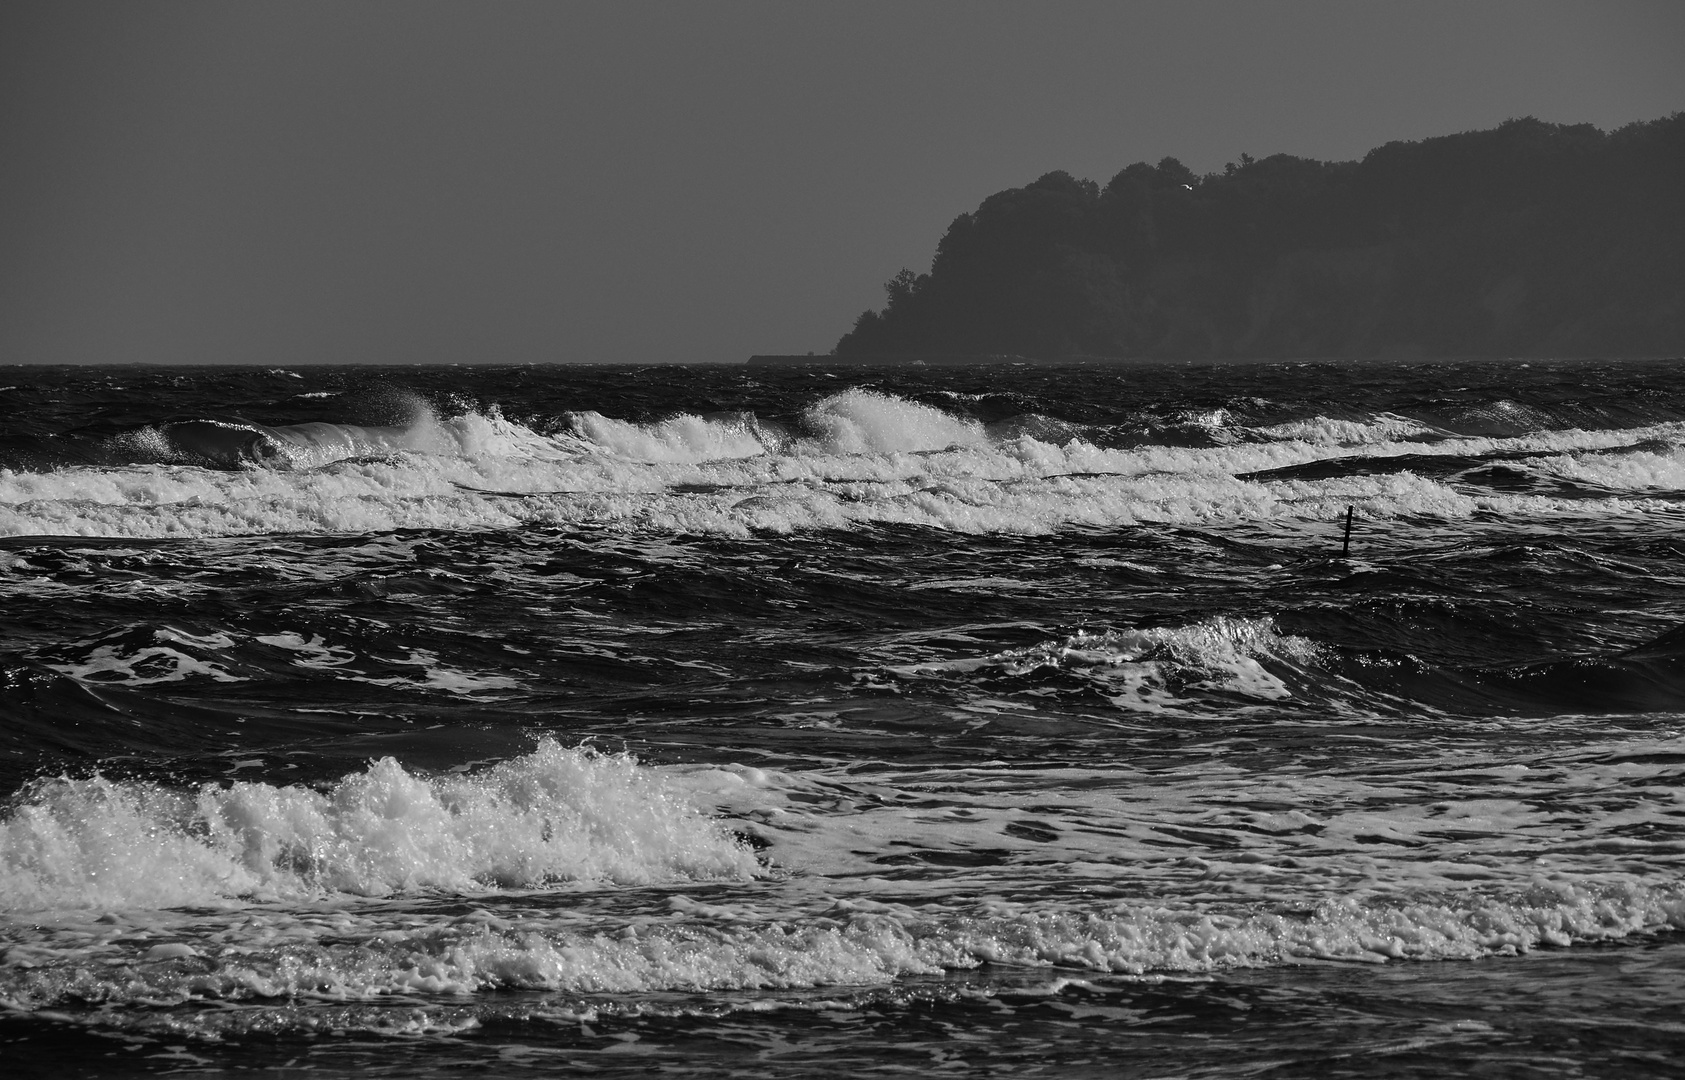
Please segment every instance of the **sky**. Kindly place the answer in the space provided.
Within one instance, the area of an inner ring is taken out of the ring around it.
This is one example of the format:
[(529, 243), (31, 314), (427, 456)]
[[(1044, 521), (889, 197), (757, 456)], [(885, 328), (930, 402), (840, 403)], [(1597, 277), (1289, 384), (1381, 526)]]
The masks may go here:
[(335, 363), (734, 362), (754, 353), (828, 351), (902, 266), (924, 271), (947, 224), (991, 194), (1059, 169), (1103, 183), (1128, 163), (1174, 156), (1202, 174), (1248, 153), (1353, 160), (1379, 144), (1489, 127), (1514, 116), (1611, 128), (1685, 109), (1685, 5), (1672, 0), (1372, 2), (1314, 0), (758, 2), (318, 0), (8, 0), (0, 6), (0, 363)]

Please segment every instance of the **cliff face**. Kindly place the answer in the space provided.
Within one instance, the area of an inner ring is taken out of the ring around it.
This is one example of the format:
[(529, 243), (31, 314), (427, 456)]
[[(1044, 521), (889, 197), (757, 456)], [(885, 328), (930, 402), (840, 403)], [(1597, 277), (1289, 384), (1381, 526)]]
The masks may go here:
[(1226, 172), (1198, 178), (1174, 160), (1128, 166), (1104, 187), (1057, 172), (991, 197), (950, 226), (926, 275), (904, 271), (889, 283), (886, 308), (865, 313), (835, 347), (838, 354), (998, 353), (1189, 358), (1685, 354), (1685, 117), (1684, 113), (1610, 132), (1517, 119), (1491, 130), (1379, 147), (1359, 162), (1326, 163), (1282, 155), (1230, 166)]

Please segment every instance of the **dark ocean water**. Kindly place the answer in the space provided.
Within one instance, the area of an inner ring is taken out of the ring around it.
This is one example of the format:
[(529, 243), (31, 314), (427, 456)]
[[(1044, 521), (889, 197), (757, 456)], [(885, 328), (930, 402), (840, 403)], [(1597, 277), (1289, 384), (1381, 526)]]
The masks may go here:
[(0, 1056), (7, 1076), (217, 1072), (438, 1075), (1679, 1076), (1685, 1059), (1685, 384), (1673, 362), (1339, 366), (1315, 364), (888, 370), (855, 368), (0, 369)]

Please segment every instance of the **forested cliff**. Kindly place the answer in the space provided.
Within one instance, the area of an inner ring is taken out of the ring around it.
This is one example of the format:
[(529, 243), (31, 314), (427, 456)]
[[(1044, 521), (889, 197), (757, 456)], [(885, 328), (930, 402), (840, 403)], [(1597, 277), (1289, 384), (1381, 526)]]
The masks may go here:
[(863, 313), (835, 348), (836, 354), (1008, 353), (1040, 357), (1376, 357), (1632, 355), (1685, 354), (1685, 113), (1608, 132), (1523, 118), (1489, 130), (1383, 145), (1356, 162), (1324, 162), (1283, 155), (1239, 161), (1220, 174), (1197, 176), (1174, 159), (1129, 165), (1103, 186), (1058, 172), (992, 196), (951, 224), (926, 275), (904, 270), (887, 284), (887, 307)]

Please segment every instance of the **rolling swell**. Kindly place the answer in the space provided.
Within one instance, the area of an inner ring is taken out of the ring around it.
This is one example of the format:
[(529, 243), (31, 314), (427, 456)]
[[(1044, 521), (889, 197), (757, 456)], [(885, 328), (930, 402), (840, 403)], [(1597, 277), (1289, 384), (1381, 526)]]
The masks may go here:
[(1431, 662), (1412, 654), (1364, 650), (1334, 650), (1326, 659), (1327, 670), (1378, 695), (1459, 717), (1510, 716), (1610, 715), (1677, 712), (1685, 710), (1685, 644), (1681, 638), (1682, 628), (1671, 631), (1652, 643), (1622, 653), (1586, 655), (1488, 667), (1454, 666)]
[[(320, 421), (270, 426), (208, 420), (194, 420), (169, 423), (155, 430), (165, 449), (161, 460), (225, 469), (260, 467), (281, 468), (316, 465), (405, 450), (440, 448), (441, 439), (432, 438), (430, 413), (425, 421), (402, 427), (377, 427)], [(131, 437), (131, 441), (144, 444), (152, 428)]]
[[(1124, 712), (1210, 718), (1236, 709), (1256, 713), (1266, 704), (1289, 712), (1328, 711), (1343, 718), (1433, 715), (1464, 718), (1632, 714), (1685, 711), (1685, 625), (1633, 650), (1488, 666), (1448, 663), (1393, 649), (1348, 647), (1335, 638), (1280, 633), (1276, 620), (1218, 617), (1192, 626), (1086, 632), (982, 657), (891, 667), (894, 677), (915, 682), (933, 681), (1004, 696), (1045, 697), (1104, 704)], [(1285, 622), (1308, 631), (1319, 620), (1301, 614)]]
[(164, 426), (159, 432), (169, 455), (167, 459), (225, 469), (284, 462), (281, 444), (274, 435), (258, 427), (214, 421), (199, 420), (178, 422)]
[(151, 464), (190, 465), (219, 470), (235, 470), (257, 467), (280, 468), (315, 464), (412, 448), (426, 441), (412, 439), (408, 428), (382, 428), (316, 421), (270, 426), (235, 420), (189, 419), (139, 427), (104, 435), (92, 432), (8, 439), (0, 445), (0, 467), (23, 471), (59, 469), (79, 466), (114, 467)]

